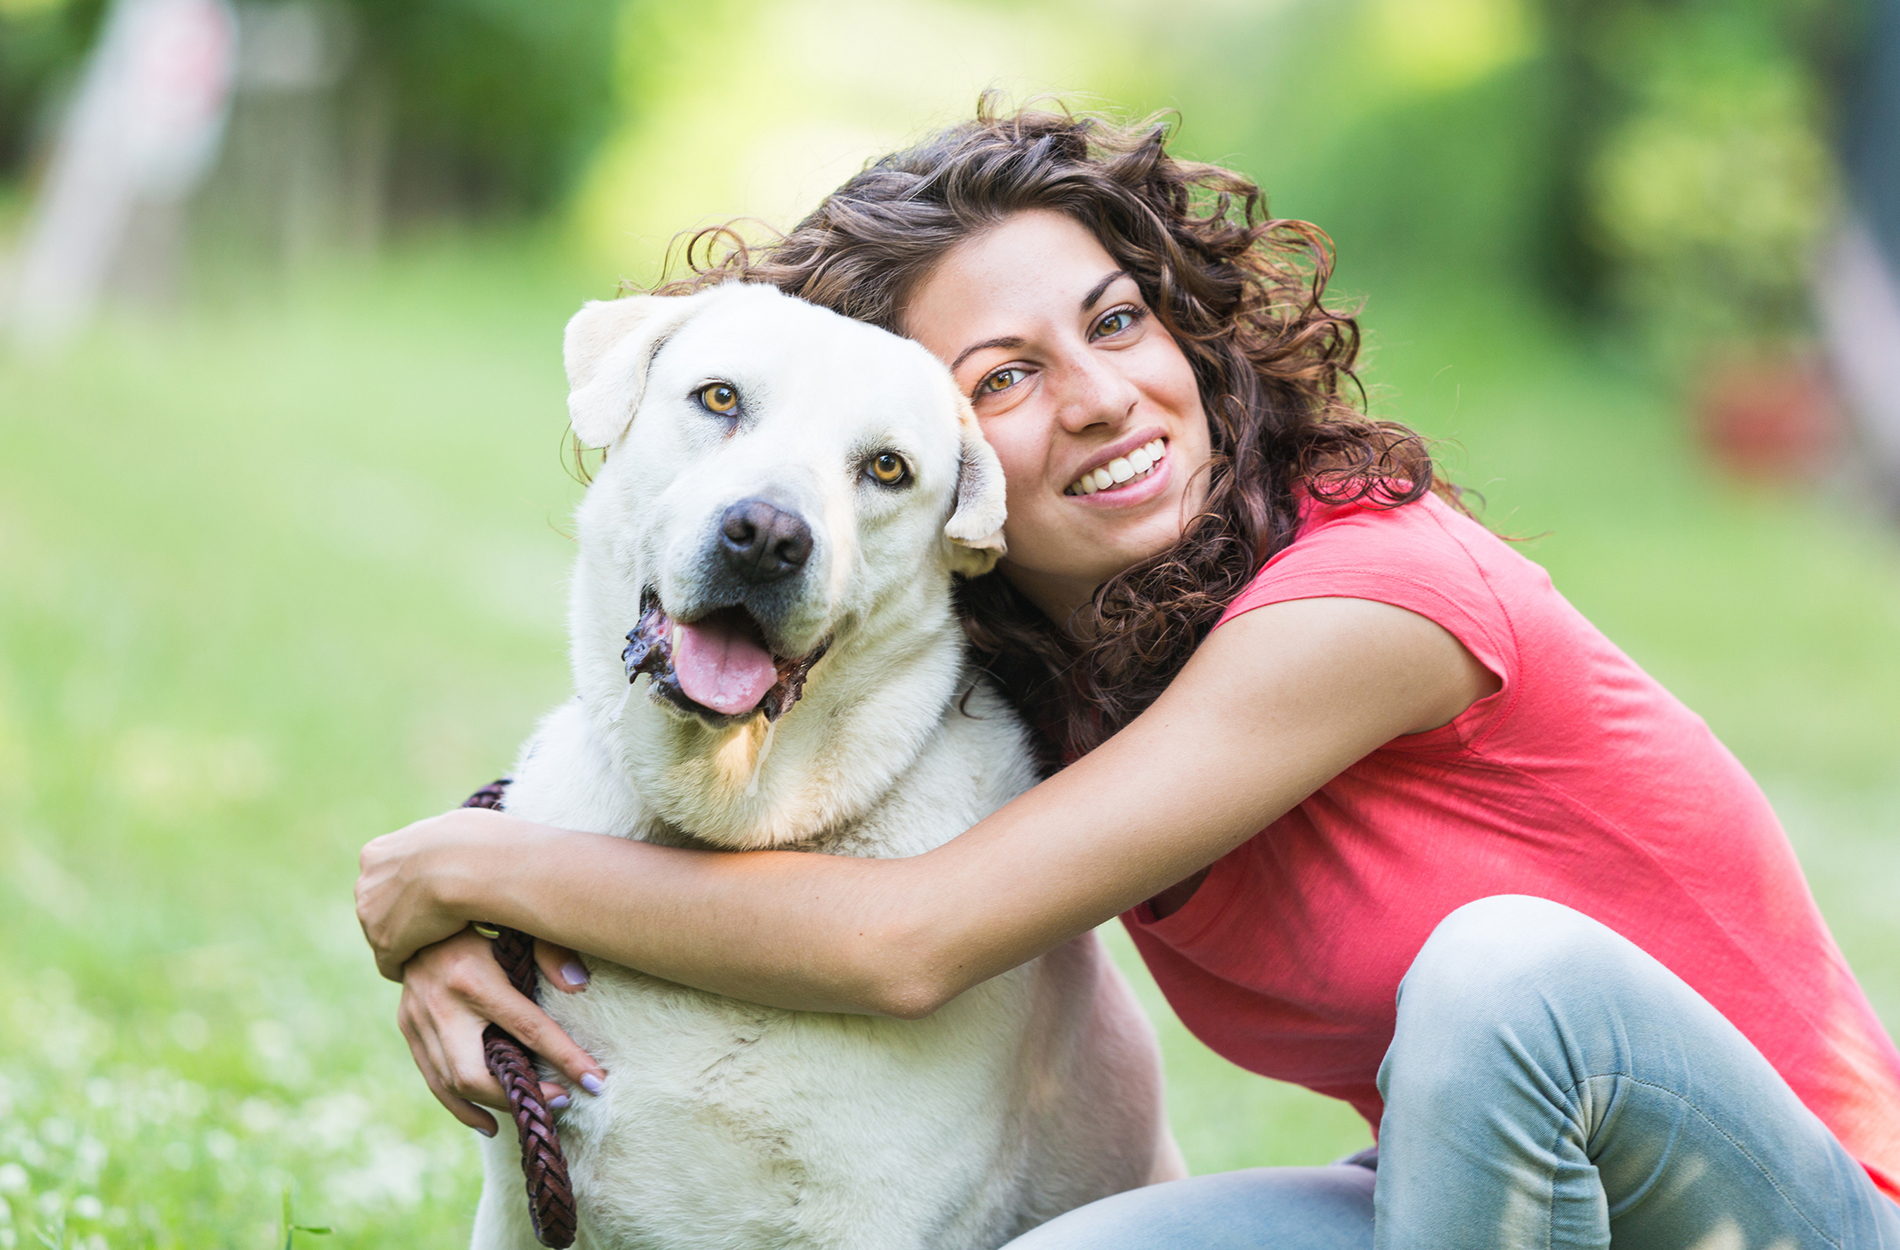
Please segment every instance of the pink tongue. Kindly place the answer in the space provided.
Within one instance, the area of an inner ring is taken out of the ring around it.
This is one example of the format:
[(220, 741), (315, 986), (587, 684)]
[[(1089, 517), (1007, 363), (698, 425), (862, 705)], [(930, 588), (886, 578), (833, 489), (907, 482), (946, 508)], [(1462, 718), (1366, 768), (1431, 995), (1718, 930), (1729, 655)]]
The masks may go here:
[(737, 623), (717, 616), (683, 626), (671, 660), (682, 691), (692, 700), (724, 714), (737, 715), (753, 710), (779, 677), (771, 655)]

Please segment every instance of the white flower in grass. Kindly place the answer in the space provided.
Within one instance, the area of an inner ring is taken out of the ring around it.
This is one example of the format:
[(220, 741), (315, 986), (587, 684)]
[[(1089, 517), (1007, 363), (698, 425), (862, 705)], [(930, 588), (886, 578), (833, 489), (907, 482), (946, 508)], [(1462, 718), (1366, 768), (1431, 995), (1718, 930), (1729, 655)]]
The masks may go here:
[(16, 1162), (0, 1163), (0, 1194), (17, 1194), (26, 1192), (30, 1182), (29, 1175), (25, 1167)]
[(205, 1151), (214, 1159), (223, 1163), (228, 1163), (236, 1157), (238, 1149), (238, 1140), (229, 1133), (218, 1128), (207, 1133), (204, 1140)]
[(90, 1184), (96, 1182), (109, 1156), (108, 1148), (95, 1137), (87, 1136), (80, 1140), (75, 1150), (74, 1161), (74, 1176), (82, 1183)]
[(249, 1133), (260, 1136), (274, 1133), (282, 1127), (285, 1117), (284, 1109), (280, 1105), (261, 1098), (251, 1097), (244, 1100), (237, 1108), (237, 1118), (240, 1125)]
[(342, 1092), (311, 1099), (302, 1109), (302, 1128), (308, 1139), (322, 1149), (331, 1152), (338, 1152), (359, 1139), (374, 1120), (374, 1109), (368, 1100), (356, 1093)]
[(337, 1205), (352, 1207), (387, 1205), (410, 1210), (422, 1200), (424, 1180), (430, 1164), (428, 1151), (398, 1138), (384, 1130), (372, 1141), (366, 1166), (333, 1173), (325, 1182), (325, 1194)]
[(105, 1207), (99, 1198), (90, 1194), (81, 1194), (73, 1200), (70, 1210), (74, 1217), (86, 1220), (101, 1220), (105, 1214)]

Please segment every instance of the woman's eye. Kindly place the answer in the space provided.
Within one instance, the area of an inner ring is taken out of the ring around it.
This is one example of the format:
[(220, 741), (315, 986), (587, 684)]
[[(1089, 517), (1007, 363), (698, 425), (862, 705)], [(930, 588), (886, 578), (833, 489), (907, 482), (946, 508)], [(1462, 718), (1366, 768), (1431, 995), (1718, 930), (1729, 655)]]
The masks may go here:
[(703, 407), (714, 414), (725, 415), (730, 414), (738, 407), (739, 398), (735, 387), (728, 383), (716, 382), (703, 387), (695, 394)]
[(909, 478), (908, 466), (901, 456), (891, 451), (877, 453), (868, 463), (867, 470), (874, 480), (884, 486), (898, 486)]
[(1119, 333), (1133, 326), (1138, 318), (1134, 309), (1122, 308), (1109, 312), (1096, 324), (1094, 337), (1099, 338)]
[(1027, 375), (1025, 370), (1012, 367), (999, 370), (985, 377), (977, 386), (978, 394), (992, 394), (1006, 390), (1020, 383)]

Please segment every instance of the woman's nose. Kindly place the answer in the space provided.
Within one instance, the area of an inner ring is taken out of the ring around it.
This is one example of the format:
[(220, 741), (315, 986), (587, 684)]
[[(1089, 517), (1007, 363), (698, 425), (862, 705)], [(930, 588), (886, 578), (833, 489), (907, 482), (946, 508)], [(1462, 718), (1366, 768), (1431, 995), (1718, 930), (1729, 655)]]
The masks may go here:
[(1056, 382), (1056, 416), (1063, 429), (1073, 433), (1080, 433), (1098, 424), (1116, 425), (1126, 420), (1140, 399), (1139, 388), (1117, 367), (1113, 357), (1086, 349), (1063, 363)]

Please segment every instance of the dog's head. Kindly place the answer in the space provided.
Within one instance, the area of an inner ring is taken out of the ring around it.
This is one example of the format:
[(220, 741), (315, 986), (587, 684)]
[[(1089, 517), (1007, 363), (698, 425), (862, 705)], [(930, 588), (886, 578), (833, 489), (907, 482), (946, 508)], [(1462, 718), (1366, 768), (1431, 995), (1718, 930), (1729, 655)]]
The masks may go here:
[(986, 573), (1001, 554), (1004, 493), (1001, 468), (944, 367), (915, 343), (757, 285), (731, 283), (686, 297), (647, 296), (587, 303), (568, 325), (565, 344), (571, 423), (582, 441), (609, 453), (580, 513), (584, 560), (615, 583), (592, 607), (623, 613), (628, 674), (651, 673), (653, 694), (676, 711), (718, 726), (782, 715), (798, 697), (807, 672), (828, 648), (896, 612), (916, 609), (920, 587), (946, 587), (949, 573)]

